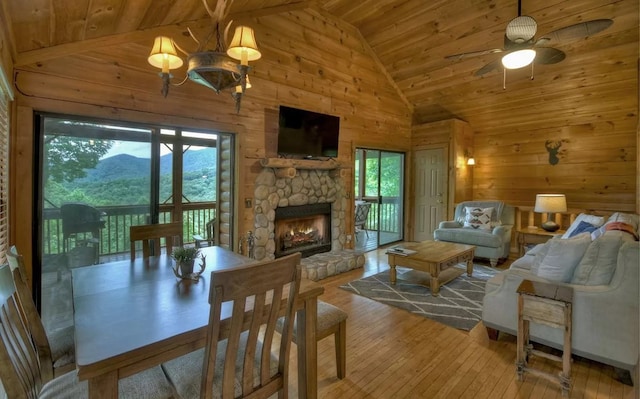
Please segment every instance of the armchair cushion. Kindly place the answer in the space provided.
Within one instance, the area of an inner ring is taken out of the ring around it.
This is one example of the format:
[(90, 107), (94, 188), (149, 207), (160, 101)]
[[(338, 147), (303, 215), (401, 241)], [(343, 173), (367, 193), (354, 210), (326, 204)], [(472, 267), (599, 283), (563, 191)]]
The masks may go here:
[(464, 228), (454, 228), (448, 229), (437, 230), (436, 238), (440, 241), (445, 241), (463, 244), (490, 247), (500, 247), (503, 243), (503, 237), (499, 234), (493, 234), (486, 230), (480, 230)]

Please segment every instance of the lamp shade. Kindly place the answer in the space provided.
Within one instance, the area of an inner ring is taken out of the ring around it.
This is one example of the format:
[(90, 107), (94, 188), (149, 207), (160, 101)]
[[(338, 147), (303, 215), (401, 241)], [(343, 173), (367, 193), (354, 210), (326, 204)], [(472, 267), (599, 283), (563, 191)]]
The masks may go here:
[(228, 48), (227, 53), (228, 56), (237, 60), (244, 61), (253, 61), (261, 58), (261, 54), (258, 48), (253, 29), (246, 26), (237, 26), (233, 38)]
[(534, 212), (543, 213), (547, 213), (566, 212), (567, 210), (566, 198), (564, 194), (537, 194), (535, 203)]
[(469, 157), (467, 161), (467, 165), (472, 166), (474, 166), (476, 164), (475, 159), (474, 157)]
[(183, 64), (183, 61), (177, 54), (176, 48), (171, 38), (164, 36), (156, 37), (150, 54), (147, 61), (153, 66), (162, 69), (162, 71), (168, 73), (170, 69), (180, 68)]
[(532, 49), (524, 49), (511, 52), (502, 57), (502, 62), (503, 66), (508, 69), (516, 69), (524, 67), (532, 63), (536, 56), (536, 51)]

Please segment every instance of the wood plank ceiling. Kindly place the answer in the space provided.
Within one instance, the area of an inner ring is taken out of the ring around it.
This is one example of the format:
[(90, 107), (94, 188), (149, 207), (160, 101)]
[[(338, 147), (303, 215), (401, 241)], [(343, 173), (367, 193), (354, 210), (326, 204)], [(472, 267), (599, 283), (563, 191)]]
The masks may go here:
[[(512, 102), (514, 97), (535, 96), (540, 85), (527, 85), (526, 76), (529, 72), (516, 71), (507, 76), (508, 91), (502, 90), (502, 73), (496, 70), (482, 77), (474, 77), (474, 72), (499, 56), (490, 55), (456, 61), (444, 59), (446, 55), (490, 48), (501, 48), (505, 26), (518, 12), (517, 0), (440, 0), (425, 2), (421, 0), (333, 0), (317, 1), (263, 0), (227, 0), (230, 17), (243, 19), (298, 9), (313, 9), (327, 12), (357, 28), (403, 96), (415, 110), (414, 119), (418, 123), (457, 117), (474, 124), (474, 118), (494, 118), (499, 115), (484, 112), (488, 97), (493, 96), (492, 106), (501, 101)], [(179, 27), (184, 34), (186, 25), (204, 32), (210, 20), (201, 0), (7, 0), (4, 6), (10, 16), (15, 44), (14, 54), (17, 66), (33, 64), (55, 57), (94, 50), (100, 46), (129, 42), (150, 43), (156, 34), (167, 32)], [(568, 53), (566, 63), (572, 65), (562, 73), (588, 76), (583, 64), (592, 61), (590, 53), (624, 42), (637, 41), (637, 6), (634, 1), (554, 0), (542, 2), (523, 0), (522, 13), (536, 18), (539, 25), (537, 37), (564, 26), (596, 18), (614, 18), (615, 22), (610, 29), (592, 38), (571, 43), (551, 43)], [(536, 66), (535, 79), (548, 81), (557, 79), (557, 65)], [(601, 58), (599, 73), (610, 73), (614, 67)], [(208, 0), (210, 8), (215, 8), (215, 1)], [(470, 99), (477, 103), (469, 107)]]

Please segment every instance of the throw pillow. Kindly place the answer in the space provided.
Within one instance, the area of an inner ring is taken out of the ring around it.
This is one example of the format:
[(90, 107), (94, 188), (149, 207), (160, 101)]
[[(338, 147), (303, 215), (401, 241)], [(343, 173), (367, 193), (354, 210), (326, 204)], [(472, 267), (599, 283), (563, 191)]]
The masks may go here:
[(578, 216), (570, 226), (562, 237), (563, 239), (570, 238), (572, 233), (578, 226), (582, 221), (589, 223), (596, 227), (601, 227), (604, 223), (604, 217), (596, 216), (583, 213), (580, 213)]
[(607, 222), (623, 222), (628, 224), (632, 226), (633, 230), (637, 231), (640, 223), (638, 215), (628, 213), (616, 212), (610, 216)]
[(571, 280), (571, 284), (590, 285), (608, 285), (615, 271), (619, 249), (624, 241), (621, 234), (609, 234), (601, 237), (590, 244), (585, 254), (577, 266)]
[(575, 268), (581, 260), (591, 242), (590, 234), (581, 234), (577, 236), (569, 239), (560, 239), (552, 240), (548, 250), (537, 270), (537, 276), (553, 281), (562, 282), (569, 282), (573, 276)]
[(465, 218), (463, 227), (489, 231), (491, 228), (491, 218), (493, 210), (493, 207), (486, 208), (470, 207), (465, 207)]
[(576, 228), (572, 231), (569, 238), (573, 237), (579, 234), (584, 233), (586, 232), (591, 233), (596, 230), (597, 230), (597, 227), (589, 223), (584, 221), (580, 221), (580, 222)]
[(558, 237), (554, 237), (543, 244), (537, 245), (539, 246), (534, 247), (535, 251), (531, 256), (535, 256), (530, 269), (532, 274), (538, 275), (538, 270), (549, 250), (550, 246), (552, 242), (559, 239)]

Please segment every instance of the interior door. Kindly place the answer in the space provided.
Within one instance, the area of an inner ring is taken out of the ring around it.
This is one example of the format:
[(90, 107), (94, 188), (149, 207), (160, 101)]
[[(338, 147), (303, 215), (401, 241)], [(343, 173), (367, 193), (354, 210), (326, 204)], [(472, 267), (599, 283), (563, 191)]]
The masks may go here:
[(444, 148), (421, 150), (415, 152), (414, 161), (414, 185), (415, 189), (414, 200), (415, 207), (414, 220), (414, 241), (420, 241), (433, 240), (433, 232), (438, 226), (439, 222), (443, 220), (446, 214), (447, 194), (446, 168), (444, 156), (445, 152)]

